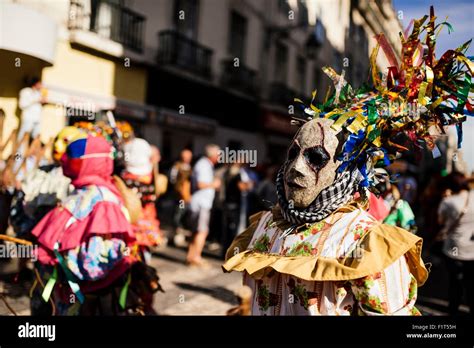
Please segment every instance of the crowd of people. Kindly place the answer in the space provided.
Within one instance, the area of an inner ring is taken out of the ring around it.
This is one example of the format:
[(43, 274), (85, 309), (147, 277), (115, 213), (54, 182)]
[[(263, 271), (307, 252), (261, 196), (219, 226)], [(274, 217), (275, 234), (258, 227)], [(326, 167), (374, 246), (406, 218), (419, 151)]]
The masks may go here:
[[(108, 112), (97, 119), (77, 122), (62, 129), (55, 138), (43, 143), (40, 139), (41, 110), (46, 101), (46, 92), (38, 78), (32, 78), (20, 92), (19, 105), (21, 112), (21, 126), (4, 139), (2, 133), (0, 141), (2, 145), (0, 211), (0, 243), (6, 241), (39, 247), (33, 266), (25, 259), (20, 260), (20, 279), (33, 279), (34, 283), (31, 293), (31, 314), (81, 315), (94, 314), (152, 314), (153, 293), (161, 289), (156, 270), (148, 265), (151, 253), (157, 247), (173, 240), (161, 227), (157, 212), (158, 197), (171, 192), (175, 204), (174, 219), (171, 230), (181, 227), (191, 231), (186, 262), (189, 267), (209, 267), (201, 255), (211, 230), (211, 240), (220, 244), (222, 257), (234, 237), (246, 227), (248, 215), (263, 207), (255, 202), (265, 201), (266, 206), (276, 203), (274, 184), (275, 167), (269, 167), (266, 177), (260, 183), (256, 173), (243, 163), (218, 163), (220, 148), (212, 143), (201, 150), (205, 153), (194, 162), (191, 149), (183, 149), (178, 160), (166, 174), (160, 173), (159, 166), (161, 155), (159, 149), (136, 135), (128, 122), (116, 122), (112, 113)], [(5, 113), (0, 108), (0, 127), (3, 131)]]
[[(253, 260), (241, 258), (240, 243), (254, 232), (255, 247), (266, 251), (275, 240), (269, 241), (267, 233), (280, 223), (308, 228), (312, 223), (342, 213), (355, 217), (348, 226), (343, 218), (330, 222), (340, 227), (343, 239), (355, 220), (360, 222), (353, 231), (355, 243), (368, 231), (380, 227), (396, 234), (397, 228), (412, 232), (399, 238), (413, 248), (412, 264), (419, 263), (419, 269), (424, 269), (421, 259), (416, 259), (418, 235), (423, 237), (426, 251), (446, 265), (449, 281), (449, 313), (457, 314), (465, 289), (472, 314), (473, 310), (474, 254), (474, 200), (472, 179), (456, 171), (446, 175), (435, 175), (425, 189), (419, 186), (414, 174), (405, 169), (411, 165), (399, 159), (385, 169), (377, 168), (370, 190), (353, 191), (367, 186), (360, 173), (367, 172), (367, 165), (344, 176), (329, 166), (321, 179), (318, 172), (328, 164), (327, 145), (338, 162), (334, 138), (324, 145), (325, 134), (335, 131), (328, 120), (315, 120), (302, 127), (312, 131), (298, 133), (288, 151), (286, 163), (253, 167), (242, 161), (222, 162), (220, 146), (211, 143), (194, 153), (191, 148), (184, 148), (169, 171), (160, 172), (161, 154), (159, 148), (137, 136), (129, 122), (116, 122), (111, 111), (92, 121), (80, 121), (64, 128), (46, 143), (42, 143), (39, 136), (41, 109), (46, 100), (40, 79), (33, 78), (20, 93), (21, 126), (3, 140), (4, 111), (0, 109), (1, 174), (0, 179), (0, 240), (38, 247), (33, 267), (22, 259), (19, 273), (34, 280), (30, 293), (32, 314), (80, 315), (110, 314), (119, 315), (137, 315), (152, 314), (154, 293), (162, 290), (156, 269), (148, 264), (155, 248), (173, 241), (178, 229), (191, 231), (185, 263), (196, 269), (210, 267), (202, 256), (207, 242), (217, 244), (221, 258), (235, 260), (223, 267), (232, 271)], [(325, 226), (317, 223), (311, 230), (294, 232), (304, 240), (282, 249), (293, 257), (314, 255), (322, 251), (308, 239)], [(174, 206), (172, 223), (164, 230), (159, 219), (159, 202), (171, 198)], [(412, 291), (413, 276), (420, 285), (428, 275), (405, 270), (406, 276), (401, 285)], [(261, 294), (261, 279), (252, 284), (261, 311), (261, 301), (272, 301)], [(415, 295), (409, 306), (399, 313), (416, 314)], [(367, 291), (355, 277), (352, 285), (356, 293)], [(306, 279), (302, 268), (290, 269), (298, 279)], [(293, 278), (285, 284), (292, 293), (298, 290)], [(314, 143), (307, 149), (301, 148), (301, 144)], [(352, 313), (348, 306), (339, 309)], [(281, 229), (283, 236), (288, 237), (286, 229)], [(320, 183), (330, 185), (319, 190)], [(8, 147), (9, 155), (5, 159), (4, 152)], [(327, 307), (327, 315), (335, 309)], [(390, 274), (391, 266), (383, 270)], [(374, 268), (375, 276), (381, 271)]]
[[(472, 272), (474, 242), (472, 238), (472, 222), (474, 203), (469, 193), (473, 186), (472, 180), (464, 174), (455, 171), (448, 175), (437, 175), (435, 182), (426, 187), (419, 187), (416, 168), (405, 160), (400, 160), (386, 170), (384, 177), (377, 186), (379, 194), (370, 193), (368, 199), (368, 212), (379, 221), (389, 225), (396, 226), (422, 236), (425, 241), (425, 253), (438, 257), (448, 269), (449, 289), (449, 314), (456, 314), (464, 296), (472, 293), (473, 271)], [(276, 178), (278, 165), (269, 165), (254, 171), (243, 163), (218, 164), (217, 159), (218, 146), (210, 144), (205, 150), (205, 155), (192, 166), (193, 153), (188, 148), (182, 151), (179, 160), (173, 166), (170, 172), (170, 180), (178, 197), (176, 204), (175, 226), (185, 227), (193, 232), (187, 260), (191, 266), (206, 266), (201, 256), (206, 238), (217, 241), (224, 256), (233, 239), (245, 230), (250, 216), (262, 210), (269, 210), (277, 203)], [(472, 296), (468, 300), (472, 312)]]
[(246, 164), (238, 162), (228, 163), (219, 163), (220, 148), (214, 144), (210, 144), (205, 147), (203, 156), (192, 165), (193, 152), (187, 148), (181, 151), (180, 158), (172, 167), (169, 173), (170, 180), (175, 194), (174, 229), (183, 228), (192, 232), (191, 240), (187, 257), (188, 264), (192, 266), (207, 267), (206, 263), (202, 258), (202, 252), (207, 239), (212, 243), (216, 243), (221, 251), (222, 258), (236, 235), (245, 229), (250, 215), (258, 211), (276, 204), (276, 191), (274, 181), (276, 174), (276, 165), (269, 165), (255, 170)]
[[(12, 155), (2, 162), (1, 235), (11, 226), (16, 240), (38, 243), (39, 247), (38, 259), (34, 267), (35, 287), (32, 299), (32, 314), (152, 313), (153, 292), (161, 290), (156, 271), (147, 264), (153, 248), (173, 241), (173, 235), (179, 228), (191, 231), (186, 262), (189, 267), (205, 268), (209, 265), (202, 256), (206, 242), (217, 244), (222, 258), (236, 236), (245, 230), (251, 215), (263, 210), (268, 210), (277, 204), (276, 178), (279, 167), (275, 164), (253, 168), (244, 163), (219, 163), (220, 147), (211, 143), (203, 149), (204, 154), (196, 159), (191, 149), (182, 149), (179, 158), (165, 175), (159, 172), (160, 150), (136, 135), (128, 122), (115, 122), (110, 113), (105, 121), (76, 123), (63, 129), (54, 140), (42, 145), (32, 129), (22, 129), (12, 138)], [(385, 172), (385, 180), (379, 180), (378, 195), (369, 193), (368, 212), (379, 221), (417, 233), (418, 229), (412, 205), (425, 201), (430, 203), (414, 209), (423, 216), (421, 233), (426, 241), (425, 248), (444, 261), (449, 271), (449, 286), (450, 313), (457, 313), (464, 287), (472, 293), (474, 243), (468, 234), (472, 232), (474, 202), (468, 178), (457, 172), (440, 178), (418, 195), (415, 176), (403, 174), (393, 181), (393, 173)], [(174, 203), (174, 217), (168, 233), (161, 230), (157, 212), (157, 198), (171, 190)], [(24, 260), (21, 265), (21, 275), (30, 272)]]
[(151, 249), (161, 244), (163, 240), (155, 204), (157, 196), (163, 192), (163, 176), (158, 173), (159, 150), (143, 139), (136, 137), (128, 122), (116, 122), (109, 112), (106, 119), (94, 123), (80, 122), (62, 129), (57, 136), (46, 144), (41, 143), (38, 135), (33, 136), (34, 130), (21, 128), (17, 137), (11, 137), (11, 154), (2, 164), (2, 195), (1, 227), (2, 239), (37, 247), (32, 271), (23, 259), (20, 274), (33, 276), (34, 282), (31, 291), (31, 314), (81, 315), (108, 314), (152, 314), (153, 294), (161, 288), (156, 270), (148, 265)]

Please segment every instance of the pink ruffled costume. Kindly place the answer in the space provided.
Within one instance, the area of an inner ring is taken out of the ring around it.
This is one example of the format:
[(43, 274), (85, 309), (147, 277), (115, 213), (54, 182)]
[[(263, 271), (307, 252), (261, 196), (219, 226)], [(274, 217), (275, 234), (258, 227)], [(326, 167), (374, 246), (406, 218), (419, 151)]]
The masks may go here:
[(72, 195), (68, 197), (64, 203), (51, 211), (39, 223), (31, 233), (36, 236), (39, 245), (38, 260), (43, 265), (55, 266), (59, 263), (57, 255), (54, 251), (55, 245), (60, 246), (56, 249), (64, 257), (65, 263), (78, 282), (83, 293), (91, 292), (106, 287), (112, 283), (126, 271), (135, 260), (130, 255), (130, 248), (136, 243), (132, 227), (127, 218), (128, 213), (124, 207), (121, 195), (112, 181), (113, 161), (111, 154), (111, 146), (101, 137), (89, 136), (85, 139), (80, 139), (72, 142), (61, 160), (64, 174), (72, 179), (72, 183), (76, 189)]

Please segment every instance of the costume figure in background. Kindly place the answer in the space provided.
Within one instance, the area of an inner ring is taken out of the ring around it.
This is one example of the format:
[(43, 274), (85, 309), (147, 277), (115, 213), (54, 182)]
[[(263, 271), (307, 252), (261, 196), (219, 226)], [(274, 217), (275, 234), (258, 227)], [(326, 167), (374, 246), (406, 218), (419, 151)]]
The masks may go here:
[(191, 179), (192, 169), (191, 165), (193, 154), (191, 150), (183, 149), (180, 153), (180, 159), (174, 163), (170, 171), (170, 183), (173, 185), (175, 197), (175, 208), (173, 221), (174, 227), (172, 243), (179, 246), (181, 240), (185, 238), (180, 234), (178, 229), (182, 227), (186, 209), (190, 203), (191, 197)]
[(39, 245), (38, 256), (38, 267), (45, 282), (44, 289), (40, 289), (44, 300), (52, 302), (53, 314), (66, 315), (82, 314), (86, 315), (144, 313), (150, 310), (146, 305), (149, 294), (159, 290), (158, 278), (154, 269), (145, 265), (139, 253), (132, 227), (128, 219), (128, 212), (124, 205), (122, 198), (112, 179), (113, 165), (112, 148), (103, 137), (88, 135), (87, 137), (73, 141), (67, 146), (66, 153), (60, 158), (64, 174), (70, 178), (76, 190), (64, 200), (62, 204), (47, 214), (32, 231)]
[(385, 203), (389, 209), (389, 213), (384, 220), (385, 225), (386, 224), (400, 227), (413, 233), (416, 233), (417, 229), (416, 227), (415, 216), (408, 202), (402, 199), (399, 191), (396, 185), (389, 182), (391, 181), (386, 181), (384, 191), (382, 194)]
[(107, 142), (111, 145), (113, 150), (114, 170), (113, 175), (120, 175), (125, 167), (124, 153), (123, 149), (124, 143), (128, 141), (130, 134), (127, 130), (132, 129), (128, 122), (117, 122), (117, 124), (111, 111), (108, 111), (105, 117), (95, 122), (83, 121), (77, 122), (73, 125), (89, 134), (96, 136), (100, 136), (107, 140)]
[[(33, 163), (33, 167), (27, 169), (18, 187), (15, 191), (10, 210), (10, 223), (15, 233), (15, 237), (30, 241), (35, 239), (31, 233), (33, 229), (45, 215), (62, 203), (71, 193), (74, 189), (69, 178), (64, 175), (60, 164), (60, 160), (65, 151), (68, 144), (73, 141), (87, 136), (85, 133), (74, 127), (65, 127), (57, 136), (53, 144), (51, 154), (41, 152)], [(37, 291), (33, 291), (31, 296), (30, 307), (32, 315), (41, 315), (48, 314), (50, 310), (49, 304), (45, 303), (41, 297), (41, 293)], [(25, 276), (29, 277), (31, 271), (27, 268), (27, 264), (20, 261), (20, 277)], [(44, 161), (48, 162), (43, 165), (39, 165)], [(44, 151), (51, 150), (48, 146)], [(33, 147), (36, 140), (32, 144)]]
[(124, 145), (125, 161), (125, 170), (122, 174), (122, 178), (128, 187), (138, 194), (142, 205), (142, 214), (134, 225), (135, 234), (139, 244), (146, 247), (153, 247), (161, 244), (162, 236), (159, 227), (155, 203), (156, 199), (156, 193), (152, 160), (152, 148), (146, 140), (139, 138), (133, 138)]
[(17, 237), (22, 238), (30, 239), (30, 234), (35, 225), (50, 211), (63, 201), (72, 192), (71, 180), (64, 175), (60, 164), (60, 160), (65, 151), (68, 144), (73, 141), (82, 138), (86, 138), (87, 134), (75, 127), (69, 126), (60, 131), (55, 140), (52, 153), (53, 162), (28, 170), (21, 182), (21, 189), (16, 191), (12, 206), (10, 220)]
[[(332, 97), (323, 104), (314, 104), (314, 97), (309, 107), (303, 105), (304, 118), (293, 119), (295, 124), (303, 124), (295, 136), (288, 150), (287, 159), (277, 177), (278, 205), (271, 209), (252, 216), (248, 229), (238, 236), (228, 250), (224, 270), (244, 272), (244, 283), (253, 290), (252, 314), (257, 315), (420, 315), (415, 306), (417, 290), (427, 279), (428, 273), (421, 258), (422, 239), (400, 228), (377, 222), (366, 210), (369, 190), (378, 194), (376, 187), (379, 182), (378, 169), (389, 165), (411, 143), (422, 139), (433, 149), (433, 131), (441, 133), (448, 122), (461, 126), (463, 109), (473, 110), (467, 95), (471, 87), (472, 63), (463, 55), (466, 45), (455, 51), (449, 50), (437, 62), (434, 57), (435, 16), (432, 8), (430, 18), (424, 27), (427, 16), (415, 22), (411, 35), (402, 37), (402, 63), (398, 63), (384, 36), (379, 34), (377, 38), (391, 65), (386, 83), (382, 82), (376, 68), (377, 46), (371, 57), (374, 87), (372, 91), (366, 88), (354, 91), (344, 79), (329, 68), (324, 69), (334, 82), (336, 90)], [(404, 108), (392, 108), (413, 102), (421, 113), (413, 116)], [(418, 37), (422, 28), (427, 31), (426, 53)], [(449, 98), (457, 98), (457, 107), (442, 102)], [(353, 200), (356, 192), (360, 194), (358, 200)]]
[(178, 199), (183, 201), (186, 204), (190, 202), (191, 198), (191, 176), (192, 170), (191, 163), (193, 154), (192, 154), (191, 150), (185, 149), (180, 152), (180, 159), (175, 163), (171, 169), (170, 174), (170, 181), (174, 186), (175, 191), (178, 195)]

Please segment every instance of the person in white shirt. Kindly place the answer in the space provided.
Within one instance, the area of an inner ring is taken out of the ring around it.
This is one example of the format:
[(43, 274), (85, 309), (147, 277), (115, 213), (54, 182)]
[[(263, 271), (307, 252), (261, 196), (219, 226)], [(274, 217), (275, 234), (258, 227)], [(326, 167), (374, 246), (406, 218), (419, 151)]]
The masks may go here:
[(205, 265), (201, 255), (209, 230), (209, 226), (211, 210), (215, 194), (215, 190), (219, 188), (221, 184), (220, 180), (214, 177), (214, 167), (218, 160), (219, 156), (220, 148), (216, 145), (211, 144), (206, 146), (205, 151), (205, 156), (200, 159), (195, 165), (193, 169), (192, 179), (192, 183), (194, 191), (191, 198), (190, 206), (190, 210), (193, 222), (192, 233), (193, 231), (193, 237), (188, 249), (187, 262), (191, 266), (201, 266)]
[(39, 135), (42, 106), (45, 102), (45, 98), (41, 95), (42, 84), (39, 78), (34, 77), (30, 81), (27, 87), (23, 88), (20, 92), (19, 97), (19, 107), (22, 111), (21, 116), (21, 124), (17, 139), (21, 140), (26, 132), (30, 132), (31, 138), (34, 138)]

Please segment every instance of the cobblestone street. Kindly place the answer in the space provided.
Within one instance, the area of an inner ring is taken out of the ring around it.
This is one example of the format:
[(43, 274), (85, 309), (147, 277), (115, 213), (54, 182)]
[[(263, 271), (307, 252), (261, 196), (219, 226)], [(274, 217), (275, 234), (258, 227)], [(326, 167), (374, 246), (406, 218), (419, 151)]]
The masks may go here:
[[(220, 266), (222, 261), (212, 258), (206, 258), (212, 266), (208, 269), (188, 268), (184, 262), (186, 253), (185, 249), (166, 247), (155, 253), (150, 263), (159, 271), (160, 283), (166, 293), (156, 293), (154, 308), (159, 315), (225, 315), (227, 310), (237, 304), (234, 292), (241, 286), (241, 277), (238, 273), (224, 274)], [(32, 282), (21, 282), (15, 279), (16, 265), (12, 262), (0, 266), (1, 271), (0, 278), (0, 294), (4, 294), (8, 305), (19, 315), (30, 315), (28, 292)], [(0, 315), (13, 315), (3, 301), (0, 301)]]
[[(160, 281), (165, 293), (158, 292), (155, 296), (154, 308), (158, 315), (225, 315), (228, 309), (238, 304), (235, 293), (241, 286), (241, 275), (237, 273), (223, 273), (221, 267), (222, 261), (212, 257), (205, 258), (212, 266), (207, 269), (190, 268), (184, 264), (186, 253), (185, 248), (165, 247), (155, 252), (151, 260), (150, 264), (158, 270)], [(17, 265), (13, 262), (3, 262), (0, 266), (0, 294), (4, 294), (7, 304), (19, 315), (30, 315), (28, 294), (32, 283), (19, 280), (17, 274)], [(442, 278), (446, 273), (442, 270), (443, 264), (437, 264), (432, 271), (429, 280), (420, 290), (416, 307), (425, 315), (447, 315), (447, 280)], [(13, 315), (6, 305), (4, 301), (0, 301), (0, 315)], [(462, 314), (468, 313), (467, 305), (462, 305), (460, 309)], [(432, 263), (438, 261), (429, 259)]]

